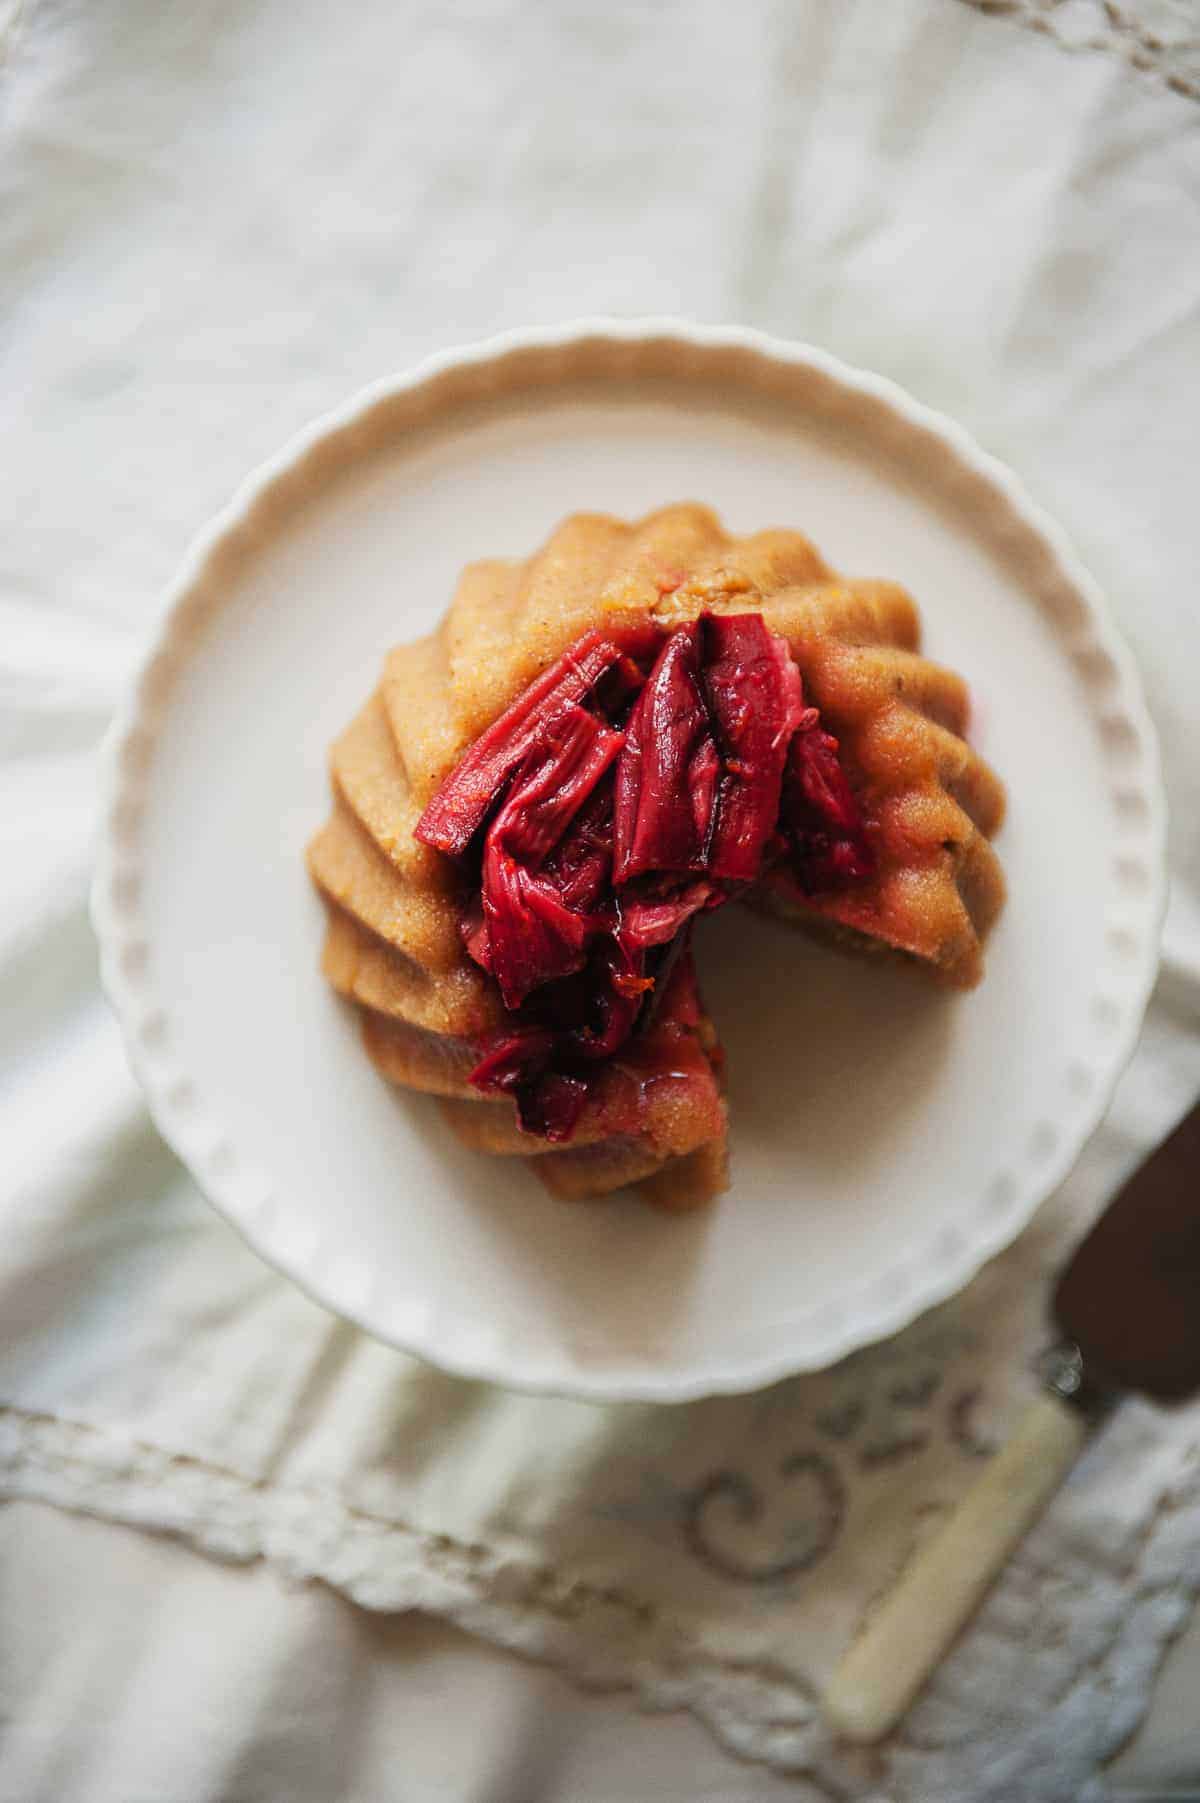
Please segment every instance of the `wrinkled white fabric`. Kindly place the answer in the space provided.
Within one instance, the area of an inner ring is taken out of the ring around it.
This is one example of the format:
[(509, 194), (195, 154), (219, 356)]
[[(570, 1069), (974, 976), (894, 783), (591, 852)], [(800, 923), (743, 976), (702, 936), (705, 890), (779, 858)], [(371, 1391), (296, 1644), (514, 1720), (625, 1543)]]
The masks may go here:
[[(1200, 108), (1168, 73), (946, 0), (850, 5), (475, 5), (467, 16), (424, 4), (335, 14), (311, 0), (163, 8), (148, 0), (31, 0), (7, 24), (0, 78), (0, 346), (5, 475), (0, 500), (0, 1490), (179, 1534), (210, 1552), (323, 1580), (373, 1610), (420, 1607), (653, 1704), (688, 1704), (732, 1749), (803, 1774), (813, 1797), (1090, 1799), (1104, 1795), (1099, 1766), (1137, 1726), (1161, 1652), (1200, 1584), (1199, 1425), (1131, 1402), (1096, 1441), (922, 1704), (877, 1758), (830, 1747), (813, 1707), (820, 1680), (937, 1509), (957, 1496), (1029, 1392), (1048, 1273), (1106, 1193), (1200, 1089), (1200, 743), (1194, 689), (1200, 642), (1194, 593), (1195, 381), (1200, 351)], [(246, 470), (316, 411), (433, 347), (513, 324), (606, 309), (731, 317), (827, 344), (957, 415), (1057, 513), (1109, 592), (1140, 659), (1162, 739), (1174, 820), (1165, 964), (1142, 1045), (1104, 1129), (1035, 1227), (960, 1299), (832, 1373), (686, 1409), (604, 1408), (506, 1395), (431, 1373), (334, 1321), (257, 1261), (210, 1210), (150, 1129), (101, 998), (85, 913), (97, 740), (185, 541)], [(40, 1731), (0, 1738), (0, 1795), (128, 1799), (111, 1714), (85, 1704), (88, 1668), (58, 1661), (49, 1693), (23, 1671), (20, 1710)], [(179, 1800), (253, 1793), (256, 1747), (271, 1739), (269, 1683), (228, 1710), (209, 1671), (205, 1718), (235, 1742)]]

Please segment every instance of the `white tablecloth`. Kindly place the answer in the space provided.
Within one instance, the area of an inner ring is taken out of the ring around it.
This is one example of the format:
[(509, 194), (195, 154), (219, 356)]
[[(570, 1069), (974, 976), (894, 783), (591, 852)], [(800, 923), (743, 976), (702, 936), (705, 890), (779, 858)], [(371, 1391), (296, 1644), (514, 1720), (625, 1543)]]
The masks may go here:
[[(282, 1386), (230, 1395), (208, 1353), (253, 1372), (264, 1332), (309, 1332), (308, 1306), (232, 1245), (146, 1129), (98, 996), (82, 903), (90, 855), (94, 743), (184, 542), (254, 461), (351, 388), (440, 344), (512, 324), (604, 309), (743, 318), (872, 364), (963, 419), (1063, 520), (1108, 589), (1140, 657), (1163, 742), (1175, 822), (1166, 959), (1144, 1046), (1076, 1180), (1076, 1197), (1099, 1196), (1167, 1127), (1200, 1088), (1200, 750), (1195, 713), (1194, 392), (1200, 345), (1200, 31), (1193, 8), (1152, 0), (1136, 15), (1092, 0), (979, 8), (948, 0), (846, 5), (480, 5), (464, 16), (421, 4), (345, 15), (303, 0), (163, 8), (151, 0), (31, 0), (0, 24), (0, 260), (5, 484), (0, 485), (0, 997), (0, 1455), (5, 1491), (174, 1528), (232, 1557), (255, 1554), (247, 1497), (295, 1499), (271, 1487)], [(371, 1616), (317, 1586), (287, 1588), (271, 1570), (225, 1570), (170, 1544), (19, 1500), (0, 1515), (0, 1798), (126, 1803), (289, 1796), (793, 1796), (1089, 1798), (1103, 1794), (1097, 1767), (1137, 1725), (1161, 1650), (1200, 1578), (1200, 1527), (1187, 1429), (1134, 1407), (1120, 1421), (1121, 1507), (1063, 1502), (983, 1625), (1001, 1657), (967, 1648), (916, 1735), (890, 1754), (787, 1778), (733, 1765), (695, 1722), (576, 1697), (560, 1679), (411, 1620)], [(810, 1765), (811, 1734), (791, 1692), (738, 1695), (678, 1688), (732, 1744), (782, 1765)], [(398, 1595), (307, 1522), (303, 1545), (274, 1511), (272, 1546), (369, 1601)], [(354, 1362), (359, 1433), (386, 1390), (374, 1352), (335, 1347), (297, 1386), (307, 1414)], [(428, 1530), (459, 1511), (475, 1446), (455, 1403), (457, 1446), (422, 1493)], [(879, 1577), (830, 1588), (832, 1615), (809, 1629), (831, 1649)], [(647, 1538), (666, 1501), (643, 1474), (619, 1504)], [(1035, 1694), (1007, 1720), (999, 1691), (1019, 1676), (1022, 1635), (1036, 1651)], [(1165, 1770), (1184, 1778), (1196, 1756), (1167, 1713), (1156, 1734)], [(503, 1639), (494, 1590), (474, 1624)], [(169, 1286), (200, 1259), (214, 1288)], [(1054, 1610), (1051, 1562), (1077, 1562)], [(316, 1420), (328, 1455), (341, 1429), (328, 1410)], [(420, 1596), (449, 1609), (429, 1566)], [(566, 1659), (567, 1632), (536, 1647)]]

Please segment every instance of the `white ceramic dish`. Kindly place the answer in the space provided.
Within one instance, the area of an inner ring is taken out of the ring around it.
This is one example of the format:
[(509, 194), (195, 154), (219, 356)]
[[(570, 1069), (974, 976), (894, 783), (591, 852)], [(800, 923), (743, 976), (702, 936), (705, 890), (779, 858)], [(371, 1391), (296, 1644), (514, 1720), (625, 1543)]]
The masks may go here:
[[(1092, 1131), (1135, 1040), (1155, 968), (1163, 893), (1164, 810), (1155, 744), (1131, 663), (1090, 578), (1010, 475), (951, 425), (882, 380), (756, 333), (655, 322), (598, 322), (510, 336), (435, 359), (354, 399), (251, 479), (190, 555), (142, 674), (112, 732), (94, 913), (107, 983), (157, 1124), (211, 1198), (262, 1254), (329, 1306), (391, 1342), (465, 1375), (589, 1396), (671, 1399), (753, 1387), (885, 1335), (961, 1285), (1024, 1225)], [(361, 1052), (354, 1020), (317, 975), (323, 914), (302, 869), (303, 845), (326, 811), (326, 748), (370, 688), (387, 645), (430, 628), (469, 558), (528, 554), (566, 512), (585, 507), (632, 515), (681, 497), (709, 500), (737, 532), (778, 523), (803, 528), (840, 569), (902, 580), (921, 603), (929, 653), (966, 673), (976, 694), (976, 742), (1009, 782), (1011, 809), (1000, 847), (1012, 890), (981, 989), (963, 998), (932, 993), (909, 972), (857, 965), (731, 908), (709, 925), (700, 948), (706, 991), (731, 1055), (733, 1188), (710, 1213), (662, 1217), (627, 1199), (574, 1208), (553, 1202), (525, 1169), (469, 1155), (442, 1126), (433, 1102), (388, 1090)]]

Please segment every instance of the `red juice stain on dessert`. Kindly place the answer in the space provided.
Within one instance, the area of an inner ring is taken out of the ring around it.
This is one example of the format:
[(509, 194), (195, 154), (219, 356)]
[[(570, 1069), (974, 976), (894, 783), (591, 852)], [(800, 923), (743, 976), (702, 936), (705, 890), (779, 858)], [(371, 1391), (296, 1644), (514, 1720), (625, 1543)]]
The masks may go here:
[(800, 675), (785, 640), (749, 614), (712, 615), (623, 648), (594, 630), (582, 636), (483, 733), (435, 793), (416, 827), (416, 837), (467, 868), (478, 890), (461, 923), (467, 953), (499, 986), (507, 1018), (483, 1044), (470, 1080), (483, 1094), (513, 1096), (522, 1128), (554, 1142), (568, 1141), (589, 1098), (603, 1091), (614, 1132), (632, 1124), (645, 1087), (669, 1075), (685, 1075), (704, 1053), (694, 1035), (701, 1016), (689, 940), (694, 915), (721, 906), (772, 866), (786, 865), (807, 894), (842, 887), (871, 875), (875, 865), (860, 806), (817, 709), (805, 706)]

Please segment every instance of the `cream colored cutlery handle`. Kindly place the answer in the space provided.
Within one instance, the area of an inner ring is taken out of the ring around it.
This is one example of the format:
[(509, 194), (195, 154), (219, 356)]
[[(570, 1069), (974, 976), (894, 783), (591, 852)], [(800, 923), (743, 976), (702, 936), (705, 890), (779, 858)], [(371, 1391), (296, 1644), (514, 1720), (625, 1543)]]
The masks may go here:
[(1028, 1409), (1012, 1439), (992, 1461), (929, 1544), (922, 1548), (836, 1669), (824, 1698), (826, 1718), (837, 1733), (856, 1742), (874, 1742), (895, 1725), (934, 1670), (1018, 1543), (1047, 1504), (1076, 1457), (1088, 1430), (1080, 1413), (1049, 1393)]

